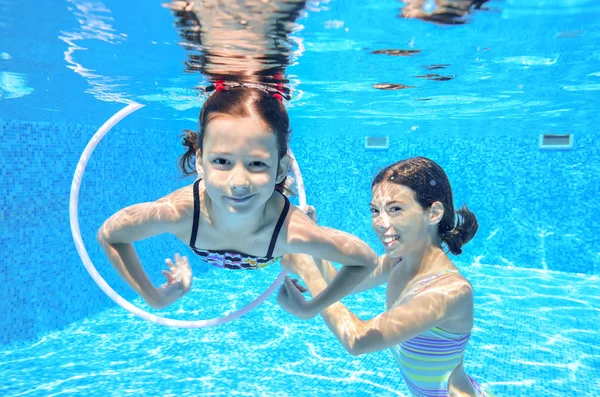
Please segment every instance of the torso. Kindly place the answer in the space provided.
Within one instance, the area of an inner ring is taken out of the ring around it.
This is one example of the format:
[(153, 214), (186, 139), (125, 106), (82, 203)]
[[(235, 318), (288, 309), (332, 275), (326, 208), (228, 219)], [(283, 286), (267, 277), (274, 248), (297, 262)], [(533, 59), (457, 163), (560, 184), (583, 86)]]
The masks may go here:
[[(386, 294), (386, 307), (391, 307), (399, 303), (399, 299), (402, 297), (401, 303), (414, 296), (414, 288), (418, 289), (420, 283), (441, 272), (448, 271), (458, 271), (449, 259), (442, 263), (434, 270), (425, 275), (409, 278), (404, 272), (401, 264), (393, 268), (387, 283)], [(446, 331), (454, 333), (463, 333), (470, 332), (473, 324), (473, 310), (466, 309), (463, 315), (454, 320), (450, 319), (442, 322), (436, 326)], [(434, 284), (443, 285), (444, 275), (442, 277), (432, 281)], [(453, 277), (460, 277), (464, 283), (469, 284), (467, 280), (459, 274)]]
[[(473, 324), (473, 308), (460, 308), (461, 314), (458, 318), (442, 321), (433, 329), (390, 349), (400, 366), (400, 367), (407, 382), (414, 381), (413, 387), (419, 386), (417, 382), (410, 378), (411, 372), (406, 365), (415, 365), (425, 369), (429, 366), (426, 348), (422, 350), (422, 355), (411, 352), (412, 345), (422, 346), (426, 343), (434, 343), (439, 339), (440, 349), (452, 340), (458, 346), (458, 340), (463, 340), (462, 349), (466, 348), (466, 344)], [(453, 284), (458, 276), (465, 283), (469, 283), (458, 272), (449, 259), (442, 262), (439, 267), (429, 274), (422, 275), (411, 278), (407, 277), (401, 265), (394, 267), (390, 275), (386, 291), (386, 307), (391, 308), (397, 305), (408, 301), (416, 296), (425, 289), (442, 287), (447, 279), (454, 278)], [(448, 396), (477, 396), (470, 379), (465, 372), (462, 363), (462, 350), (458, 356), (449, 355), (447, 364), (452, 368), (444, 372), (432, 367), (430, 374), (425, 371), (422, 375), (444, 378), (439, 385), (443, 389), (448, 391)], [(433, 351), (438, 348), (432, 346)], [(440, 350), (437, 354), (442, 354)]]
[[(199, 185), (200, 205), (200, 212), (197, 235), (194, 244), (195, 248), (205, 250), (242, 252), (257, 257), (264, 257), (267, 253), (276, 224), (283, 209), (285, 201), (282, 195), (276, 192), (270, 197), (266, 204), (264, 220), (259, 229), (251, 232), (244, 230), (220, 230), (212, 221), (206, 206), (208, 200), (205, 193), (204, 185), (201, 181)], [(194, 215), (193, 183), (173, 193), (171, 198), (175, 205), (180, 208), (184, 215), (178, 223), (176, 235), (185, 245), (190, 245)], [(286, 240), (286, 222), (285, 222), (277, 238), (277, 242)], [(278, 256), (277, 243), (272, 256)]]

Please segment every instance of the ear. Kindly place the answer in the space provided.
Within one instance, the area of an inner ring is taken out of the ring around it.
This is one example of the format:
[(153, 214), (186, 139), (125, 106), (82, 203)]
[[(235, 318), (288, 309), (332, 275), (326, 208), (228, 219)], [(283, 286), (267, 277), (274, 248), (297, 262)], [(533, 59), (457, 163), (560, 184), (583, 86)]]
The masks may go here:
[(444, 209), (443, 204), (438, 201), (435, 201), (431, 206), (428, 212), (429, 212), (429, 220), (430, 224), (437, 225), (440, 223), (443, 217), (444, 213)]
[(285, 177), (287, 176), (292, 160), (290, 156), (286, 155), (285, 155), (279, 160), (279, 164), (276, 178), (276, 182), (277, 184), (282, 182)]
[(196, 155), (195, 164), (197, 173), (199, 178), (203, 178), (204, 176), (204, 172), (202, 164), (202, 154), (200, 149), (197, 149), (196, 151)]

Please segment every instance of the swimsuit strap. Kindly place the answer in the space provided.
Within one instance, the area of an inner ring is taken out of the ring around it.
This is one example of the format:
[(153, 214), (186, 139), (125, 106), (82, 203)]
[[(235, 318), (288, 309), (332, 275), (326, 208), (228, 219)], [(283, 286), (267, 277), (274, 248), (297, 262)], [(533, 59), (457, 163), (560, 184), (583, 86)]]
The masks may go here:
[(424, 290), (430, 282), (446, 274), (451, 273), (455, 273), (459, 274), (459, 270), (450, 269), (446, 269), (430, 277), (426, 278), (422, 280), (419, 280), (407, 286), (403, 292), (396, 301), (394, 305), (398, 302), (409, 292), (414, 292), (414, 296)]
[(198, 189), (201, 179), (197, 179), (193, 186), (194, 204), (194, 210), (193, 223), (192, 232), (190, 240), (190, 247), (195, 248), (195, 244), (197, 235), (199, 219), (200, 208), (200, 204), (199, 189)]
[[(194, 212), (193, 221), (192, 232), (190, 240), (190, 247), (195, 248), (195, 243), (197, 235), (199, 219), (200, 207), (199, 184), (202, 179), (198, 179), (193, 185), (194, 205)], [(285, 201), (284, 207), (281, 213), (273, 233), (268, 250), (267, 258), (272, 258), (272, 255), (278, 235), (287, 215), (289, 211), (290, 206), (290, 202), (286, 196), (282, 194)]]
[(272, 236), (266, 257), (270, 259), (274, 250), (278, 235), (288, 213), (290, 206), (289, 200), (286, 196), (282, 194), (285, 201), (284, 207), (281, 213)]

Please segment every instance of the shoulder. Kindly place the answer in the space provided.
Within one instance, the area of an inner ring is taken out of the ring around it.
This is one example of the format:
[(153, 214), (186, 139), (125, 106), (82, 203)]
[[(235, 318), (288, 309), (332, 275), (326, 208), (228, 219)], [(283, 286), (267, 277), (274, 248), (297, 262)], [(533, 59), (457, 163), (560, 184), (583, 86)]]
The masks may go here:
[(293, 245), (300, 245), (311, 242), (315, 242), (326, 238), (327, 233), (326, 232), (327, 229), (317, 224), (299, 208), (291, 204), (286, 221), (286, 235), (288, 244)]
[(441, 301), (446, 303), (446, 307), (447, 315), (443, 324), (440, 324), (442, 328), (450, 331), (454, 329), (457, 332), (465, 332), (465, 325), (469, 330), (472, 325), (474, 313), (474, 299), (473, 288), (470, 282), (461, 274), (457, 272), (449, 274), (437, 283), (432, 290), (441, 297), (445, 297)]
[[(194, 209), (193, 184), (191, 184), (180, 188), (158, 199), (152, 203), (156, 210), (159, 216), (168, 221), (176, 223), (187, 219), (193, 217)], [(202, 184), (200, 189), (203, 189)]]

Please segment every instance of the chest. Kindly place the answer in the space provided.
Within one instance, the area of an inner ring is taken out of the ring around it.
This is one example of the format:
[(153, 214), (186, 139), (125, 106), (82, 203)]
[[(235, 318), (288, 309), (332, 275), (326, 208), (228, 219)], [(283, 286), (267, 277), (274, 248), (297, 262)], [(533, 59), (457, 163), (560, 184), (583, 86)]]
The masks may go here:
[(405, 291), (409, 283), (410, 279), (407, 275), (403, 274), (400, 268), (394, 268), (391, 274), (387, 284), (386, 293), (386, 307), (390, 308), (397, 303), (400, 298)]
[(272, 228), (265, 227), (256, 232), (250, 232), (242, 230), (234, 232), (218, 230), (209, 224), (199, 225), (195, 243), (195, 247), (199, 249), (222, 251), (235, 251), (258, 257), (264, 257), (267, 253), (272, 235)]

